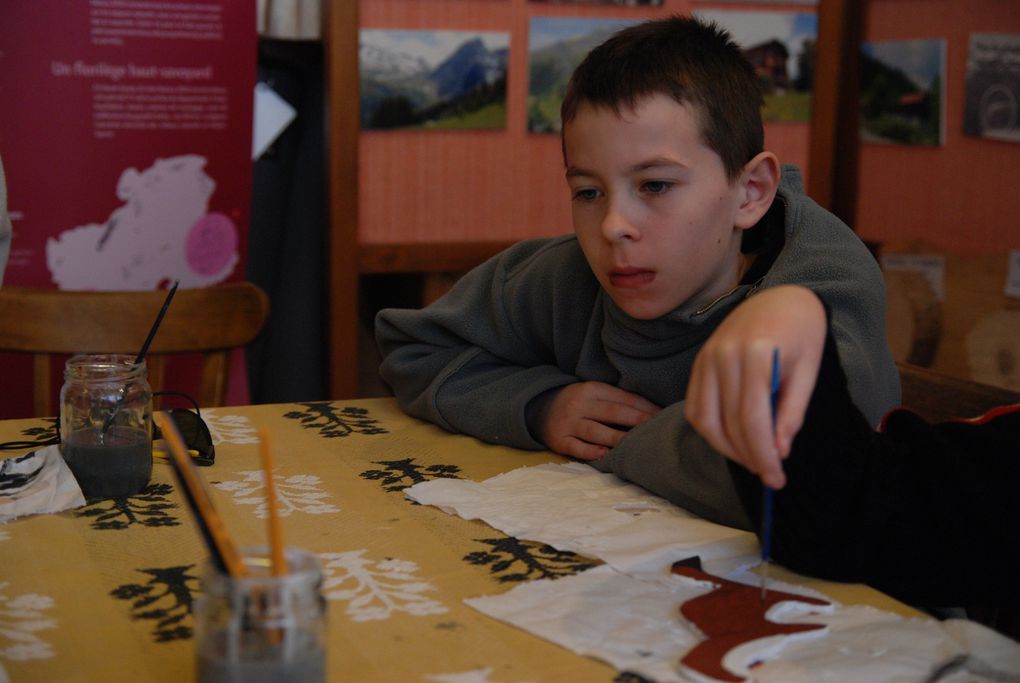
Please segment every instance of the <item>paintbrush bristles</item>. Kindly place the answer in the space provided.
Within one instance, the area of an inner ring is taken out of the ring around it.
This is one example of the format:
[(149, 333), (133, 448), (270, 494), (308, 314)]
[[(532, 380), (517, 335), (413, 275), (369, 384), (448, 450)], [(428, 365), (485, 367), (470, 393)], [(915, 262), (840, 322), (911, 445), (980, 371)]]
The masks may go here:
[(260, 441), (260, 450), (266, 496), (266, 503), (268, 510), (268, 530), (272, 563), (272, 572), (274, 576), (283, 576), (288, 573), (278, 509), (275, 481), (273, 474), (274, 467), (269, 432), (264, 428), (260, 428), (258, 432)]
[(216, 562), (231, 576), (244, 576), (248, 574), (247, 568), (232, 541), (222, 520), (216, 512), (207, 491), (198, 476), (194, 466), (187, 454), (185, 445), (175, 424), (165, 413), (160, 412), (153, 415), (153, 419), (160, 428), (163, 438), (168, 444), (172, 462), (180, 480), (186, 491), (186, 498), (201, 528)]

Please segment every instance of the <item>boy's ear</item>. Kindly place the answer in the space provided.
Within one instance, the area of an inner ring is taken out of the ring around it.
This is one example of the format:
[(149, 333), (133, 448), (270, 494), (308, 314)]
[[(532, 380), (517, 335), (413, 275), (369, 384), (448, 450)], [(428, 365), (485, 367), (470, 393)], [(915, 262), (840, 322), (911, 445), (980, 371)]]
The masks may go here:
[(741, 185), (743, 196), (735, 221), (735, 226), (740, 229), (752, 228), (765, 214), (773, 202), (780, 180), (780, 167), (776, 156), (772, 152), (763, 151), (750, 160), (745, 166), (737, 182)]

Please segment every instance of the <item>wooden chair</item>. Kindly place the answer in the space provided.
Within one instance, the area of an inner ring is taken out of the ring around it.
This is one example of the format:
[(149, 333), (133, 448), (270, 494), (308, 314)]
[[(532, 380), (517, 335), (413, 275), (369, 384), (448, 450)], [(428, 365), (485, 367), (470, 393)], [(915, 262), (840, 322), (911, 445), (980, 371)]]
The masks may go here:
[(902, 403), (933, 423), (958, 418), (978, 417), (994, 407), (1020, 403), (1020, 393), (1003, 388), (947, 375), (922, 367), (906, 363), (897, 363), (902, 387)]
[[(98, 292), (0, 287), (0, 351), (30, 353), (34, 355), (33, 386), (33, 411), (38, 416), (53, 415), (53, 386), (51, 376), (51, 354), (98, 353), (138, 353), (167, 295), (166, 291), (136, 291)], [(146, 358), (151, 386), (157, 391), (164, 386), (164, 361), (167, 354), (201, 353), (201, 388), (196, 398), (201, 406), (220, 406), (225, 399), (229, 366), (229, 351), (251, 342), (264, 326), (270, 310), (266, 293), (251, 282), (241, 282), (206, 288), (177, 291), (149, 348)]]

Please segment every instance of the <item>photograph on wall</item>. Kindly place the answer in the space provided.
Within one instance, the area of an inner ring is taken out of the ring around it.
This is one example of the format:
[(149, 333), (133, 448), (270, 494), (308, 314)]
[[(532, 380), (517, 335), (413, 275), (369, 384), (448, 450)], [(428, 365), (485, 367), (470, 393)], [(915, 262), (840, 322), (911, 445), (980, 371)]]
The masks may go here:
[(509, 32), (426, 31), (363, 29), (359, 33), (360, 117), (362, 130), (421, 129), (501, 129), (506, 127), (506, 87), (509, 44)]
[(900, 41), (862, 43), (860, 133), (861, 141), (923, 146), (940, 146), (943, 140), (945, 63), (945, 41), (940, 39), (924, 39)]
[(715, 22), (730, 33), (754, 67), (762, 87), (764, 103), (762, 113), (764, 121), (808, 122), (810, 118), (817, 33), (817, 15), (812, 12), (782, 12), (711, 10), (695, 10), (696, 17)]
[(536, 16), (531, 18), (529, 28), (529, 40), (528, 131), (536, 133), (557, 133), (560, 129), (559, 109), (568, 82), (573, 71), (591, 49), (605, 40), (621, 28), (642, 21), (637, 19), (544, 17)]
[(964, 133), (968, 135), (1012, 142), (1020, 142), (1020, 34), (970, 34), (966, 74), (964, 122)]

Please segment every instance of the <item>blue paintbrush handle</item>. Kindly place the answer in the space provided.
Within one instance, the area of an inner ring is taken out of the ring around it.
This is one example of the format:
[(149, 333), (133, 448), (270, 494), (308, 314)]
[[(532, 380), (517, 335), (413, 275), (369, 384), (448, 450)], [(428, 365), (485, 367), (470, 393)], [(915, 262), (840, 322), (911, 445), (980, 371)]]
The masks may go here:
[[(763, 485), (763, 508), (762, 531), (762, 561), (766, 561), (770, 558), (772, 523), (773, 499), (773, 488)], [(770, 393), (770, 404), (773, 433), (775, 430), (780, 381), (779, 349), (775, 348), (773, 354)]]

